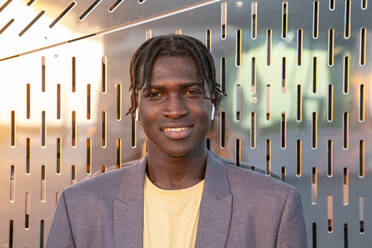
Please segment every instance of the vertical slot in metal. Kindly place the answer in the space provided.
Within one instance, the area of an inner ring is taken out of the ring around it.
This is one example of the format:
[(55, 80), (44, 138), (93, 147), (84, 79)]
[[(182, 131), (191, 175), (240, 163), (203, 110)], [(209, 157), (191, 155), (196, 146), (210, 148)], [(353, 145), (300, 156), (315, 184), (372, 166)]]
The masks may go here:
[(72, 92), (75, 92), (76, 90), (76, 58), (74, 55), (72, 58)]
[(256, 148), (256, 112), (252, 112), (251, 115), (251, 121), (250, 138), (251, 138), (250, 143), (251, 143), (250, 146), (252, 149)]
[(122, 120), (122, 93), (121, 84), (119, 83), (117, 84), (116, 85), (116, 119), (118, 120)]
[(348, 94), (349, 92), (349, 62), (350, 64), (349, 60), (349, 56), (345, 56), (344, 59), (344, 67), (343, 65), (344, 73), (343, 79), (344, 85), (344, 94)]
[(239, 121), (241, 120), (241, 89), (240, 84), (237, 84), (236, 87), (236, 120)]
[(56, 108), (57, 106), (56, 112), (57, 114), (57, 118), (58, 120), (61, 119), (61, 85), (59, 84), (57, 84), (57, 96), (56, 98), (57, 104)]
[(30, 174), (31, 160), (31, 142), (30, 138), (26, 138), (26, 174)]
[(283, 166), (281, 168), (281, 180), (285, 182), (286, 178), (286, 168), (287, 167)]
[(30, 119), (30, 107), (31, 101), (30, 97), (31, 99), (30, 85), (28, 82), (26, 85), (26, 118), (29, 119)]
[(365, 233), (365, 200), (364, 196), (360, 196), (359, 199), (359, 211), (360, 227), (360, 233), (363, 234)]
[(327, 155), (328, 161), (328, 166), (327, 175), (328, 177), (332, 177), (333, 175), (333, 140), (328, 140), (328, 157)]
[(362, 27), (360, 33), (360, 65), (363, 66), (366, 64), (366, 43), (367, 31), (365, 27)]
[(316, 167), (312, 167), (312, 171), (311, 192), (312, 205), (316, 205), (317, 203), (317, 196), (318, 198), (317, 189), (317, 169)]
[(45, 223), (43, 219), (41, 220), (40, 221), (40, 242), (39, 242), (40, 244), (40, 248), (44, 248), (44, 244), (45, 228)]
[(364, 10), (366, 10), (368, 6), (368, 0), (362, 0), (361, 3), (361, 8)]
[(286, 83), (287, 79), (286, 81), (287, 77), (286, 68), (287, 68), (286, 63), (286, 57), (282, 57), (282, 91), (285, 92), (287, 81)]
[(271, 65), (271, 61), (272, 45), (272, 31), (273, 30), (269, 29), (267, 31), (267, 37), (266, 35), (267, 43), (267, 65), (269, 66)]
[(335, 0), (329, 0), (329, 8), (330, 10), (334, 10), (335, 8)]
[(223, 92), (225, 92), (226, 84), (226, 64), (225, 57), (221, 57), (221, 88)]
[(359, 176), (360, 178), (364, 178), (365, 174), (365, 144), (364, 140), (360, 140), (359, 145)]
[(30, 229), (30, 192), (25, 192), (25, 229), (28, 230)]
[(76, 166), (74, 165), (72, 165), (71, 170), (71, 185), (75, 184), (76, 182)]
[(297, 64), (300, 66), (302, 63), (303, 44), (303, 31), (300, 27), (300, 29), (298, 29), (297, 36)]
[(132, 148), (135, 148), (136, 146), (136, 136), (137, 130), (136, 125), (137, 127), (136, 123), (137, 124), (134, 116), (132, 114), (131, 117), (131, 144)]
[(225, 1), (221, 3), (221, 37), (222, 39), (226, 39), (227, 30), (227, 2)]
[(257, 1), (252, 1), (251, 4), (251, 37), (252, 39), (256, 39), (257, 37)]
[(101, 79), (101, 91), (102, 93), (106, 93), (107, 91), (107, 57), (105, 56), (102, 57), (101, 74), (102, 72)]
[(45, 202), (46, 200), (46, 170), (45, 165), (42, 165), (41, 168), (41, 191), (40, 198), (41, 202)]
[(343, 147), (344, 149), (348, 149), (349, 145), (349, 113), (345, 112), (343, 115), (343, 135), (344, 133), (343, 142)]
[(266, 139), (266, 164), (265, 173), (266, 175), (270, 175), (271, 173), (271, 141), (270, 139)]
[(15, 221), (11, 220), (9, 222), (9, 248), (13, 248), (13, 244), (14, 232), (14, 222)]
[(106, 111), (102, 111), (102, 121), (101, 119), (102, 126), (101, 133), (102, 131), (101, 140), (101, 145), (102, 147), (106, 147), (107, 139), (107, 113)]
[(318, 72), (318, 68), (317, 63), (318, 65), (317, 59), (318, 61), (317, 57), (313, 57), (313, 69), (312, 67), (313, 71), (313, 90), (312, 88), (314, 95), (317, 91), (317, 86)]
[(44, 147), (46, 146), (46, 115), (45, 111), (42, 111), (41, 114), (41, 146)]
[(285, 0), (282, 4), (282, 38), (287, 38), (288, 30), (288, 2), (286, 1)]
[(296, 144), (296, 176), (299, 177), (302, 175), (302, 141), (301, 139), (297, 139)]
[(236, 147), (235, 151), (236, 159), (235, 157), (236, 166), (240, 166), (241, 160), (241, 141), (240, 139), (236, 139)]
[(332, 120), (333, 122), (333, 94), (334, 94), (333, 90), (333, 86), (334, 85), (330, 84), (328, 86), (328, 92), (327, 96), (328, 94), (327, 101), (328, 99), (327, 110), (327, 121), (331, 122)]
[(254, 57), (252, 57), (252, 61), (251, 74), (252, 72), (251, 81), (251, 90), (252, 94), (256, 94), (256, 58)]
[(298, 121), (302, 121), (302, 85), (298, 84), (297, 87), (297, 103), (296, 120)]
[(241, 65), (242, 55), (242, 30), (238, 29), (236, 35), (236, 66), (240, 66)]
[(86, 117), (89, 121), (91, 118), (91, 85), (89, 84), (87, 84), (87, 113)]
[(116, 168), (121, 168), (122, 154), (122, 142), (120, 138), (117, 138), (116, 141)]
[(318, 113), (314, 112), (312, 114), (312, 148), (315, 149), (317, 148), (317, 114)]
[(346, 206), (349, 204), (349, 177), (348, 168), (344, 168), (343, 172), (343, 205)]
[(312, 224), (312, 248), (317, 248), (317, 225), (314, 221)]
[(9, 200), (12, 204), (15, 200), (15, 166), (13, 165), (11, 165), (10, 170), (10, 189)]
[(266, 86), (266, 120), (270, 120), (271, 118), (271, 87), (268, 83)]
[(76, 116), (76, 112), (74, 111), (72, 111), (72, 147), (76, 147), (77, 141), (76, 143), (77, 135), (77, 129)]
[(348, 248), (349, 246), (349, 240), (348, 235), (349, 237), (348, 230), (348, 224), (346, 223), (344, 223), (344, 248)]
[(331, 233), (333, 232), (333, 195), (328, 195), (327, 200), (327, 207), (328, 223), (328, 232)]
[(344, 36), (345, 38), (349, 38), (350, 36), (351, 30), (351, 0), (345, 0), (345, 19), (344, 23), (345, 25), (344, 32)]
[(86, 158), (87, 162), (86, 160), (86, 172), (88, 175), (91, 174), (92, 168), (92, 143), (91, 138), (87, 138), (87, 142), (86, 146), (87, 144), (86, 151), (87, 153)]
[(15, 112), (13, 109), (11, 112), (11, 142), (10, 142), (12, 147), (15, 147), (16, 145), (16, 127)]
[(207, 138), (206, 141), (206, 146), (207, 150), (210, 150), (210, 139)]
[(287, 126), (286, 117), (286, 113), (284, 112), (282, 112), (281, 117), (281, 148), (284, 149), (286, 148), (286, 132)]
[(318, 38), (319, 32), (319, 2), (318, 0), (314, 0), (313, 7), (313, 38)]
[(330, 28), (329, 30), (328, 37), (328, 64), (329, 66), (333, 66), (334, 64), (334, 28)]
[(365, 120), (365, 89), (364, 84), (361, 84), (360, 87), (360, 93), (359, 110), (359, 120), (360, 122), (364, 122)]
[(152, 29), (150, 28), (149, 27), (146, 31), (146, 40), (148, 40), (152, 38)]
[(211, 34), (211, 29), (207, 29), (206, 34), (206, 45), (209, 51), (211, 52), (212, 46), (211, 41), (212, 43)]
[(41, 88), (42, 88), (42, 92), (45, 92), (46, 84), (46, 67), (45, 58), (43, 55), (41, 58), (41, 75), (42, 81), (41, 79), (42, 83)]
[(59, 175), (61, 173), (62, 157), (62, 142), (61, 138), (57, 138), (56, 141), (56, 147), (57, 145), (56, 152), (56, 173)]
[(223, 111), (221, 111), (220, 128), (220, 147), (223, 148), (225, 147), (225, 112)]

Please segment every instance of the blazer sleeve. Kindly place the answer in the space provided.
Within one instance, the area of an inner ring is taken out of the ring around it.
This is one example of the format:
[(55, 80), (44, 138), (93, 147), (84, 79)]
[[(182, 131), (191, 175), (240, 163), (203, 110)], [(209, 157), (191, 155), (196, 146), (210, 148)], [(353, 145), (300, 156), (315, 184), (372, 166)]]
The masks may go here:
[(58, 202), (53, 221), (49, 233), (46, 248), (75, 248), (72, 235), (70, 222), (67, 209), (65, 195), (63, 191)]
[(300, 196), (296, 191), (290, 190), (287, 195), (286, 201), (283, 209), (279, 229), (276, 247), (279, 248), (307, 248), (306, 231), (304, 220), (303, 211)]

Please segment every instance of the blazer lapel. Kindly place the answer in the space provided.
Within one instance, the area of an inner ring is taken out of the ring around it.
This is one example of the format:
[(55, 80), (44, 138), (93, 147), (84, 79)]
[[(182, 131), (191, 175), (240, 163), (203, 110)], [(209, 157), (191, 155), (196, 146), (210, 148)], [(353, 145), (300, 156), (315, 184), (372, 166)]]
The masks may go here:
[(114, 201), (114, 241), (115, 247), (138, 248), (143, 246), (142, 236), (143, 230), (143, 203), (144, 196), (143, 192), (144, 186), (144, 176), (146, 165), (146, 156), (139, 161), (127, 169), (127, 171), (124, 176), (120, 189)]
[(198, 248), (214, 247), (213, 248), (225, 247), (226, 245), (231, 218), (232, 208), (232, 196), (225, 167), (213, 154), (209, 152), (207, 160), (205, 183), (201, 203), (197, 235), (195, 247)]

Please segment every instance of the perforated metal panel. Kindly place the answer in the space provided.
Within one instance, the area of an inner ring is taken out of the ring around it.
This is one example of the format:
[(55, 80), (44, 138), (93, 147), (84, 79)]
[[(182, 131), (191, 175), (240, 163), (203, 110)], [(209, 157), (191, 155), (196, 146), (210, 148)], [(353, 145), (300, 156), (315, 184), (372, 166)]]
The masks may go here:
[(372, 16), (367, 0), (349, 0), (227, 1), (105, 0), (58, 1), (42, 0), (1, 0), (0, 5), (0, 231), (0, 247), (44, 247), (59, 193), (63, 188), (97, 172), (119, 167), (121, 163), (140, 157), (144, 152), (144, 137), (137, 123), (125, 114), (129, 106), (129, 59), (137, 46), (151, 36), (176, 32), (191, 35), (203, 41), (209, 46), (214, 57), (220, 83), (228, 95), (222, 104), (209, 137), (210, 149), (223, 157), (236, 161), (239, 166), (252, 165), (270, 175), (275, 174), (296, 187), (301, 194), (304, 207), (309, 247), (368, 247), (372, 245), (371, 181), (369, 177), (372, 171), (371, 96), (371, 48), (369, 27)]

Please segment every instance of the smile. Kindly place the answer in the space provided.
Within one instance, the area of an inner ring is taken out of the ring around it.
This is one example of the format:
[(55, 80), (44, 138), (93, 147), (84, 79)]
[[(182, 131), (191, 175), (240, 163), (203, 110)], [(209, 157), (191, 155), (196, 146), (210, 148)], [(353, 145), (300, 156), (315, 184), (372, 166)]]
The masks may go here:
[(193, 127), (175, 127), (173, 128), (166, 128), (162, 129), (165, 135), (170, 138), (175, 139), (182, 139), (187, 137), (191, 134), (192, 128)]

